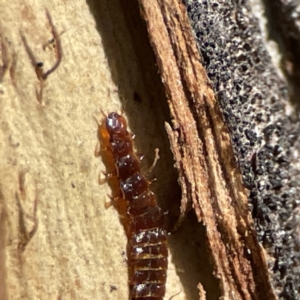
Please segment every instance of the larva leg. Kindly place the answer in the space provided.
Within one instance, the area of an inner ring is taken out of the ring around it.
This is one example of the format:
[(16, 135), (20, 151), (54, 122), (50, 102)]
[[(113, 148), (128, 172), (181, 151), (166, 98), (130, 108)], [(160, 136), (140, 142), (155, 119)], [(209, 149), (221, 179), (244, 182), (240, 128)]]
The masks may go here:
[(182, 291), (182, 290), (178, 292), (170, 297), (169, 300), (170, 300), (179, 295)]
[(95, 157), (97, 157), (102, 156), (103, 152), (107, 151), (109, 150), (100, 143), (102, 142), (98, 142), (96, 145), (94, 152)]
[[(103, 111), (101, 108), (100, 110), (102, 114), (105, 119), (107, 118), (107, 116)], [(100, 124), (98, 123), (97, 121), (98, 125)]]
[(120, 198), (118, 197), (113, 197), (109, 195), (107, 195), (110, 200), (110, 201), (105, 202), (104, 207), (105, 205), (105, 209), (107, 209), (111, 207), (112, 206), (116, 206), (118, 201)]
[(107, 201), (107, 203), (106, 201), (104, 205), (105, 209), (111, 208), (109, 207), (113, 206), (113, 202), (111, 201)]
[(97, 143), (95, 148), (94, 153), (95, 157), (99, 157), (101, 155), (102, 147), (101, 149), (101, 144), (99, 143)]
[(157, 181), (157, 178), (155, 176), (153, 179), (149, 180), (150, 185), (151, 184)]
[(99, 173), (98, 181), (99, 185), (101, 185), (105, 183), (110, 179), (118, 176), (113, 172), (109, 173), (108, 173), (104, 171), (102, 171), (102, 175), (103, 174), (106, 176), (103, 178), (101, 178)]
[[(107, 178), (106, 177), (102, 178), (101, 177), (100, 173), (98, 176), (98, 184), (101, 185), (106, 183), (107, 182)], [(104, 173), (103, 170), (102, 173)]]
[(150, 173), (151, 173), (156, 165), (157, 162), (160, 158), (159, 154), (159, 150), (157, 147), (155, 150), (155, 156), (154, 160), (152, 164), (145, 173), (147, 177)]

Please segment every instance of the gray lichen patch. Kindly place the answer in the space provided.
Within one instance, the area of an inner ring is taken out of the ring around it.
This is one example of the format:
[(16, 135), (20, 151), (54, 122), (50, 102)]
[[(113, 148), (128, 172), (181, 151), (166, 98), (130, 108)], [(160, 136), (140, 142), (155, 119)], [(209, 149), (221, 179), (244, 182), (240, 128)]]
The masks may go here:
[(257, 19), (253, 15), (248, 1), (207, 1), (187, 0), (185, 2), (204, 65), (211, 80), (219, 101), (224, 118), (230, 129), (235, 155), (242, 172), (245, 186), (250, 190), (249, 201), (249, 208), (252, 212), (259, 240), (269, 255), (269, 269), (272, 275), (273, 285), (281, 299), (297, 299), (300, 290), (299, 273), (299, 216), (298, 212), (299, 200), (299, 165), (294, 163), (299, 158), (296, 150), (298, 125), (286, 111), (288, 96), (286, 83), (279, 77), (263, 42)]

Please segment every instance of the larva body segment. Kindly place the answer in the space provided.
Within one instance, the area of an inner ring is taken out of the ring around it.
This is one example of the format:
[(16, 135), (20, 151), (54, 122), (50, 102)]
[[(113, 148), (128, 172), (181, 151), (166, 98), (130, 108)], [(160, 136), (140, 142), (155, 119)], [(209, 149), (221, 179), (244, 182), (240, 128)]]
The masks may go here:
[(111, 111), (105, 118), (105, 119), (99, 127), (98, 134), (102, 149), (101, 153), (108, 172), (108, 180), (113, 192), (113, 204), (118, 211), (126, 232), (128, 240), (127, 248), (130, 300), (162, 300), (165, 294), (165, 289), (168, 252), (166, 240), (166, 232), (163, 228), (163, 215), (161, 209), (157, 206), (156, 196), (149, 188), (149, 182), (141, 172), (140, 161), (133, 149), (132, 134), (128, 132), (126, 119), (121, 115)]

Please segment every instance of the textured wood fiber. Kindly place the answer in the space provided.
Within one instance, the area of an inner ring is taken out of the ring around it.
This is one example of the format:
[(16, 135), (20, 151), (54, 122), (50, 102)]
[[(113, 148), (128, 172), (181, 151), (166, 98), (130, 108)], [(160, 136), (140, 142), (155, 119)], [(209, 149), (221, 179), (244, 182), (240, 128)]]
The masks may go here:
[[(128, 26), (128, 19), (135, 22), (131, 14), (124, 15), (124, 5), (117, 1), (24, 1), (2, 1), (0, 8), (1, 32), (3, 40), (1, 51), (3, 64), (9, 63), (9, 70), (4, 74), (0, 89), (0, 139), (1, 143), (0, 180), (0, 289), (1, 299), (128, 299), (127, 268), (123, 252), (126, 248), (125, 234), (114, 209), (104, 210), (104, 204), (110, 191), (107, 185), (99, 186), (97, 180), (99, 172), (104, 169), (100, 159), (94, 157), (94, 151), (97, 141), (97, 125), (93, 117), (100, 118), (100, 108), (105, 112), (125, 110), (132, 130), (137, 136), (136, 144), (139, 152), (146, 155), (145, 166), (150, 165), (154, 155), (154, 148), (160, 147), (161, 157), (153, 176), (164, 184), (156, 184), (158, 196), (170, 199), (181, 197), (172, 186), (176, 181), (172, 167), (172, 159), (163, 126), (162, 112), (167, 110), (163, 107), (164, 95), (158, 78), (154, 60), (145, 49), (139, 53), (134, 45), (142, 40), (144, 32), (139, 34), (137, 25), (134, 37)], [(42, 105), (37, 102), (36, 93), (39, 83), (20, 38), (19, 29), (23, 32), (36, 57), (44, 62), (46, 71), (55, 61), (55, 50), (49, 46), (44, 52), (42, 45), (52, 38), (45, 14), (46, 6), (61, 37), (64, 56), (61, 65), (46, 81)], [(32, 218), (35, 198), (37, 203), (37, 230), (22, 252), (18, 250), (22, 231), (21, 206), (24, 212), (24, 225), (29, 233), (34, 223)], [(170, 263), (166, 299), (181, 290), (174, 264)], [(143, 55), (147, 57), (149, 68), (140, 62)], [(25, 176), (20, 190), (19, 175), (25, 172)], [(185, 288), (175, 299), (185, 299)], [(175, 250), (175, 241), (170, 243)], [(17, 195), (21, 203), (18, 208)]]
[(198, 53), (195, 41), (190, 28), (185, 7), (177, 0), (163, 1), (159, 0), (151, 2), (144, 0), (140, 0), (142, 14), (146, 21), (153, 48), (155, 52), (168, 99), (172, 118), (172, 127), (167, 123), (167, 129), (180, 178), (179, 179), (183, 191), (182, 214), (186, 211), (187, 201), (191, 201), (199, 222), (205, 223), (207, 238), (207, 242), (214, 265), (215, 276), (219, 279), (219, 284), (224, 299), (277, 299), (271, 285), (266, 260), (266, 255), (257, 241), (252, 219), (247, 206), (247, 191), (243, 185), (241, 175), (235, 162), (228, 129), (224, 123), (215, 97)]

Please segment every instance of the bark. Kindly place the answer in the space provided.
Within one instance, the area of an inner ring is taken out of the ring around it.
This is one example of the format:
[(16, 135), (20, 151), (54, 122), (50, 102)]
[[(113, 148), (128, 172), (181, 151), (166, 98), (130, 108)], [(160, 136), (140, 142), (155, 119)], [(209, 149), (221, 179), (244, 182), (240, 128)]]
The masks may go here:
[(241, 174), (235, 160), (228, 129), (223, 120), (219, 106), (204, 68), (200, 63), (200, 58), (185, 8), (178, 0), (153, 2), (145, 1), (140, 1), (142, 14), (146, 21), (152, 45), (155, 51), (163, 82), (166, 90), (172, 118), (172, 127), (166, 123), (166, 127), (179, 174), (179, 180), (183, 193), (181, 209), (182, 216), (186, 213), (187, 202), (191, 200), (199, 222), (205, 223), (207, 242), (213, 262), (215, 275), (218, 279), (224, 299), (272, 299), (276, 298), (270, 282), (266, 260), (266, 255), (258, 242), (251, 215), (248, 209), (247, 200), (248, 193), (243, 184)]
[[(170, 189), (176, 178), (161, 113), (164, 94), (158, 77), (153, 54), (149, 44), (142, 53), (148, 57), (147, 68), (143, 67), (136, 53), (135, 43), (140, 42), (138, 37), (147, 40), (145, 28), (132, 34), (128, 21), (141, 21), (136, 5), (135, 12), (130, 9), (125, 12), (119, 1), (76, 1), (71, 4), (59, 1), (40, 1), (36, 2), (12, 1), (0, 3), (1, 36), (0, 61), (2, 78), (0, 88), (1, 105), (0, 112), (1, 159), (0, 166), (0, 299), (128, 299), (126, 254), (126, 237), (115, 210), (104, 207), (110, 193), (108, 185), (98, 185), (98, 176), (104, 168), (100, 158), (94, 157), (94, 150), (97, 144), (97, 124), (94, 119), (102, 119), (101, 108), (105, 113), (124, 110), (132, 130), (137, 135), (136, 144), (138, 152), (146, 156), (144, 164), (145, 169), (150, 166), (154, 157), (154, 148), (160, 148), (161, 158), (152, 176), (163, 183), (162, 187), (156, 184), (157, 193), (162, 197), (171, 189), (179, 200), (180, 194), (176, 195), (176, 188)], [(22, 32), (36, 60), (44, 62), (44, 73), (56, 63), (56, 52), (52, 41), (53, 36), (45, 12), (45, 7), (49, 11), (61, 40), (63, 56), (60, 66), (45, 80), (42, 101), (37, 98), (40, 84), (20, 34)], [(167, 298), (181, 290), (174, 264), (170, 263)], [(33, 232), (35, 203), (37, 227)], [(177, 299), (185, 297), (183, 291)]]

